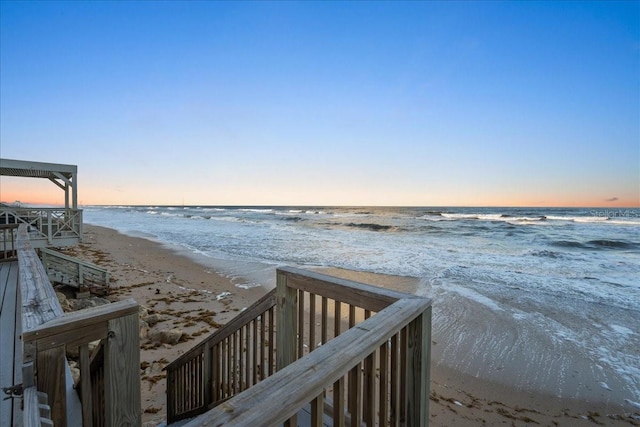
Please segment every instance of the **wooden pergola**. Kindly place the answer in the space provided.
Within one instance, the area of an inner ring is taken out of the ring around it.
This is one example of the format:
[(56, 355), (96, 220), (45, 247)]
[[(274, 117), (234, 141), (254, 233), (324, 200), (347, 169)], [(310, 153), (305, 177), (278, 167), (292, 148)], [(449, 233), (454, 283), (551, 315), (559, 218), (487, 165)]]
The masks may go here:
[(65, 209), (77, 209), (78, 205), (77, 186), (77, 165), (58, 164), (17, 160), (0, 158), (0, 176), (6, 176), (48, 179), (55, 184), (65, 192)]
[[(0, 158), (0, 176), (48, 179), (65, 192), (65, 207), (43, 207), (12, 205), (4, 204), (0, 205), (0, 225), (13, 226), (24, 224), (28, 226), (32, 245), (36, 248), (55, 246), (59, 247), (74, 245), (82, 241), (82, 210), (78, 208), (77, 181), (77, 166), (73, 165), (58, 164), (6, 159)], [(0, 241), (0, 249), (7, 249), (7, 244)]]

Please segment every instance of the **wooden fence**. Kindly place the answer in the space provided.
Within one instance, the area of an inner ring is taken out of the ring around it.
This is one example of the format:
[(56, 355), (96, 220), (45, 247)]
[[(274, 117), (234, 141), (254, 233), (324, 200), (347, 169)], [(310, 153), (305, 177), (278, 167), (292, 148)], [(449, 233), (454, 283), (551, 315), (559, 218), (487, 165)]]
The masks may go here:
[[(276, 323), (264, 321), (265, 315), (273, 312), (273, 294), (269, 294), (263, 299), (261, 309), (254, 306), (242, 313), (243, 320), (235, 324), (230, 323), (203, 342), (195, 352), (200, 359), (188, 353), (168, 366), (168, 422), (204, 413), (187, 425), (221, 425), (227, 423), (238, 425), (274, 425), (282, 423), (295, 426), (297, 413), (307, 406), (312, 418), (311, 425), (322, 425), (323, 418), (330, 417), (332, 425), (427, 425), (428, 410), (431, 304), (430, 300), (299, 269), (283, 268), (277, 271), (277, 287), (275, 291)], [(207, 356), (212, 340), (235, 336), (234, 330), (239, 326), (251, 324), (253, 318), (260, 326), (232, 339), (233, 344)], [(275, 355), (277, 372), (273, 372), (263, 364), (253, 364), (255, 360), (266, 361), (259, 356), (266, 344), (258, 339), (263, 333), (271, 337), (275, 334), (275, 350), (272, 337), (268, 342), (270, 355)], [(213, 390), (220, 387), (231, 392), (219, 395), (220, 399), (199, 400), (197, 405), (186, 404), (194, 389), (200, 390), (203, 397), (215, 395)]]

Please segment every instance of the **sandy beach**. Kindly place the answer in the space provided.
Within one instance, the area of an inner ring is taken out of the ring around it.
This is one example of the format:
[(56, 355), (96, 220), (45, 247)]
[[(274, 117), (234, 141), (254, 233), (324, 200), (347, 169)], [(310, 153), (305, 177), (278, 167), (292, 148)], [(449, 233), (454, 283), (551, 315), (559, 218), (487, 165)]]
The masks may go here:
[[(141, 351), (142, 403), (143, 423), (154, 426), (166, 418), (165, 374), (161, 369), (269, 290), (261, 287), (246, 289), (237, 287), (233, 280), (219, 274), (206, 264), (206, 260), (184, 254), (145, 238), (126, 236), (108, 228), (93, 226), (85, 226), (83, 243), (64, 252), (99, 265), (110, 271), (113, 290), (108, 298), (112, 300), (134, 298), (155, 320), (142, 328)], [(640, 425), (640, 415), (633, 413), (633, 409), (604, 402), (590, 402), (582, 400), (562, 399), (540, 393), (518, 390), (504, 386), (504, 381), (494, 383), (461, 373), (433, 360), (430, 408), (431, 426), (515, 425), (569, 426), (584, 425)], [(369, 274), (345, 270), (323, 269), (325, 273), (375, 285), (383, 284), (408, 293), (415, 289), (416, 279)], [(177, 344), (160, 344), (148, 338), (160, 331), (178, 328), (184, 333)], [(442, 343), (434, 342), (434, 355), (436, 346)]]

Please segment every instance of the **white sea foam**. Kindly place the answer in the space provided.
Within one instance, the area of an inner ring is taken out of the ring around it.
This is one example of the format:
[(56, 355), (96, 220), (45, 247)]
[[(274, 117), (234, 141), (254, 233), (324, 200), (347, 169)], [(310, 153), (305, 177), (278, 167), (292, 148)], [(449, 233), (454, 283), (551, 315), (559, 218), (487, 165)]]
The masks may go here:
[(490, 298), (483, 295), (471, 289), (458, 286), (452, 288), (452, 290), (464, 297), (474, 301), (483, 305), (493, 310), (498, 311), (503, 311), (503, 307), (500, 307), (498, 303)]
[(242, 209), (237, 209), (241, 212), (264, 213), (269, 213), (273, 212), (273, 209), (267, 208), (240, 208)]
[[(180, 209), (148, 206), (115, 206), (85, 209), (84, 218), (88, 223), (113, 227), (129, 233), (140, 232), (151, 234), (159, 240), (183, 247), (196, 254), (206, 255), (218, 271), (233, 279), (240, 287), (257, 283), (270, 287), (275, 283), (274, 269), (278, 265), (327, 266), (422, 278), (429, 295), (441, 295), (444, 301), (450, 296), (460, 296), (480, 304), (494, 314), (518, 326), (523, 334), (545, 333), (554, 345), (579, 348), (585, 358), (610, 370), (615, 377), (597, 377), (611, 388), (635, 401), (640, 401), (640, 372), (633, 367), (640, 366), (638, 325), (640, 318), (640, 227), (629, 227), (635, 218), (600, 218), (585, 210), (560, 209), (382, 208), (347, 208), (185, 207)], [(464, 306), (453, 306), (458, 322), (474, 322), (465, 318)], [(300, 221), (290, 221), (293, 215), (304, 219)], [(497, 355), (506, 350), (493, 349)]]
[(635, 332), (628, 328), (620, 325), (612, 324), (609, 326), (618, 334), (626, 338), (630, 336), (635, 334)]

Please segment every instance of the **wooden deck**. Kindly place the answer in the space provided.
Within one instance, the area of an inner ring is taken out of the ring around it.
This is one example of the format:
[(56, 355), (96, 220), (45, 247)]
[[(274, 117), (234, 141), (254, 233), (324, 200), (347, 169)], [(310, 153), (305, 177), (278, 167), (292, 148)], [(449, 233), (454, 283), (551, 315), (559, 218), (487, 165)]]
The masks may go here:
[[(22, 383), (22, 377), (21, 364), (15, 364), (16, 359), (22, 356), (20, 339), (21, 329), (20, 312), (16, 310), (19, 304), (18, 279), (18, 261), (0, 263), (0, 347), (1, 351), (0, 366), (0, 388), (5, 388)], [(22, 413), (20, 409), (20, 399), (6, 399), (3, 392), (0, 398), (0, 426), (16, 426), (22, 424)]]

